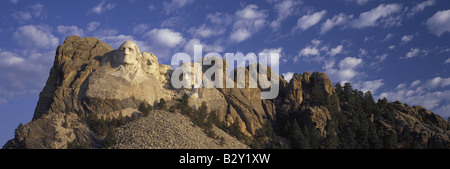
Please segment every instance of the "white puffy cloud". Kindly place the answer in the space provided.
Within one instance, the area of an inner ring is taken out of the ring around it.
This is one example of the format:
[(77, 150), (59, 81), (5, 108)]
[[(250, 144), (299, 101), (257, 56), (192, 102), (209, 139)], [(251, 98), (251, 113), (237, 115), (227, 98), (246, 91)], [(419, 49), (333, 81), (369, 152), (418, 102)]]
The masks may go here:
[(383, 62), (387, 59), (388, 55), (386, 52), (385, 54), (377, 55), (373, 57), (374, 59), (370, 64), (369, 66), (372, 68), (376, 68), (377, 70), (381, 70), (381, 67), (377, 65)]
[(166, 14), (168, 14), (176, 10), (184, 7), (185, 6), (194, 2), (194, 0), (172, 0), (170, 3), (166, 2), (163, 3), (164, 9), (166, 12)]
[(344, 70), (340, 69), (342, 70), (338, 70), (336, 73), (337, 78), (341, 80), (342, 81), (343, 81), (347, 82), (353, 78), (358, 74), (355, 70), (351, 69), (342, 69)]
[(414, 36), (415, 35), (404, 35), (401, 39), (401, 43), (403, 43), (403, 44), (408, 42), (412, 40), (413, 40)]
[(317, 39), (312, 39), (314, 40), (311, 40), (310, 44), (306, 46), (299, 51), (297, 56), (293, 57), (294, 64), (295, 63), (301, 59), (308, 62), (314, 61), (315, 62), (322, 63), (328, 61), (326, 60), (334, 59), (334, 56), (343, 53), (343, 46), (342, 44), (338, 45), (335, 47), (330, 47), (330, 45), (321, 43), (323, 42)]
[(312, 41), (311, 39), (311, 44), (316, 47), (318, 47), (322, 42), (321, 41), (317, 39), (313, 39)]
[(345, 58), (339, 62), (339, 68), (342, 69), (353, 69), (362, 63), (362, 59), (361, 58), (347, 57)]
[(180, 16), (173, 16), (171, 17), (170, 17), (164, 20), (160, 25), (160, 27), (168, 28), (172, 28), (179, 27), (183, 20), (184, 19)]
[(56, 29), (58, 33), (64, 35), (66, 37), (72, 35), (85, 36), (83, 29), (79, 28), (76, 26), (70, 26), (59, 25)]
[(421, 11), (422, 11), (427, 7), (432, 6), (436, 4), (436, 1), (434, 0), (427, 0), (414, 6), (408, 14), (409, 18), (410, 17)]
[(319, 50), (317, 48), (308, 46), (308, 47), (303, 48), (299, 53), (301, 57), (302, 56), (317, 55), (319, 55)]
[(301, 50), (300, 49), (299, 55), (302, 56), (314, 55), (318, 55), (320, 54), (318, 48), (320, 47), (321, 41), (317, 39), (313, 39), (312, 41), (311, 39), (310, 45), (308, 45), (304, 48)]
[(287, 73), (282, 73), (282, 75), (283, 75), (285, 80), (288, 82), (291, 82), (289, 81), (293, 78), (294, 72), (285, 72)]
[(382, 41), (383, 42), (389, 41), (393, 36), (393, 34), (392, 33), (388, 33)]
[(360, 48), (359, 51), (359, 56), (366, 56), (368, 52), (367, 51), (367, 50)]
[(0, 50), (0, 60), (2, 60), (2, 62), (0, 62), (0, 66), (12, 66), (20, 63), (24, 61), (24, 58), (18, 56), (18, 54), (8, 51), (6, 51)]
[[(201, 42), (200, 39), (194, 38), (190, 40), (184, 45), (184, 52), (188, 53), (191, 56), (195, 55), (194, 54), (194, 45), (202, 45), (202, 52), (221, 52), (223, 51), (223, 47), (217, 44), (215, 44), (209, 45)], [(202, 54), (205, 55), (205, 53)]]
[(312, 61), (320, 62), (324, 60), (324, 58), (320, 56), (319, 50), (317, 48), (308, 46), (299, 51), (298, 55), (294, 57), (293, 58), (293, 62), (296, 63), (301, 59), (307, 61), (307, 62)]
[(446, 78), (436, 77), (432, 79), (431, 79), (426, 83), (427, 87), (433, 88), (442, 87), (442, 88), (446, 87), (450, 85), (450, 78)]
[(281, 52), (282, 54), (283, 48), (281, 47), (277, 48), (270, 48), (264, 49), (260, 52), (263, 53), (280, 53), (280, 58), (281, 56)]
[(349, 20), (353, 18), (353, 15), (348, 16), (342, 13), (339, 14), (334, 16), (330, 19), (328, 19), (321, 25), (321, 29), (320, 34), (322, 35), (324, 34), (333, 28), (333, 27), (338, 26), (344, 25), (348, 23)]
[(450, 58), (449, 58), (443, 62), (445, 63), (443, 64), (447, 64), (450, 63)]
[(414, 48), (410, 48), (410, 49), (406, 54), (404, 57), (400, 57), (400, 59), (408, 59), (419, 56), (422, 57), (430, 55), (435, 55), (444, 53), (449, 51), (450, 50), (439, 48), (441, 47), (430, 48), (422, 49), (419, 47), (412, 47)]
[(361, 6), (362, 5), (367, 4), (365, 3), (369, 2), (369, 0), (345, 0), (349, 2), (355, 3)]
[(362, 59), (358, 58), (351, 57), (347, 57), (345, 58), (339, 62), (339, 69), (336, 73), (337, 76), (339, 80), (344, 81), (349, 81), (357, 75), (359, 73), (354, 69), (362, 63)]
[(108, 2), (107, 4), (106, 0), (102, 0), (98, 5), (92, 8), (91, 8), (90, 12), (97, 14), (101, 14), (106, 11), (109, 10), (113, 10), (111, 9), (115, 8), (116, 4), (114, 3), (112, 3)]
[(382, 79), (377, 79), (379, 80), (363, 81), (353, 82), (352, 84), (353, 88), (357, 89), (364, 92), (371, 91), (372, 94), (375, 94), (378, 90), (379, 89), (383, 86), (384, 86), (384, 80)]
[(331, 49), (328, 53), (330, 56), (334, 56), (341, 53), (343, 48), (343, 45), (339, 45), (336, 47)]
[(352, 27), (360, 29), (368, 27), (376, 26), (381, 22), (379, 21), (384, 22), (387, 24), (391, 24), (392, 20), (396, 18), (388, 18), (393, 14), (401, 11), (402, 9), (401, 5), (397, 4), (382, 4), (377, 7), (372, 9), (369, 11), (361, 13), (358, 18), (357, 18), (350, 23)]
[[(221, 35), (225, 33), (227, 28), (233, 21), (233, 16), (229, 14), (216, 12), (217, 13), (208, 14), (206, 17), (207, 22), (197, 27), (193, 27), (188, 30), (189, 34), (190, 32), (194, 37), (199, 38), (207, 38)], [(232, 37), (239, 40), (241, 40), (240, 37)]]
[(18, 21), (22, 22), (25, 21), (32, 19), (33, 15), (32, 17), (32, 14), (26, 11), (16, 11), (18, 12), (13, 12), (12, 15), (12, 17)]
[(223, 26), (225, 27), (231, 24), (232, 24), (233, 20), (233, 16), (229, 14), (225, 13), (215, 12), (216, 13), (208, 14), (206, 17), (206, 18), (211, 24)]
[(193, 56), (194, 50), (194, 45), (202, 45), (202, 50), (205, 45), (201, 43), (202, 42), (198, 39), (195, 38), (190, 40), (185, 44), (184, 48), (184, 52), (190, 54), (188, 55)]
[(356, 69), (362, 65), (364, 59), (360, 58), (350, 57), (346, 57), (340, 61), (337, 68), (335, 68), (335, 62), (333, 61), (327, 62), (322, 68), (326, 70), (325, 71), (330, 77), (332, 81), (344, 83), (345, 82), (352, 82), (352, 81), (356, 76), (360, 74)]
[(298, 9), (302, 2), (303, 1), (293, 0), (284, 0), (274, 5), (274, 8), (277, 14), (277, 18), (275, 20), (270, 23), (270, 27), (275, 31), (279, 29), (281, 25), (281, 24), (285, 19), (294, 14), (296, 9)]
[(152, 44), (155, 45), (162, 46), (164, 47), (171, 48), (175, 47), (184, 41), (184, 39), (181, 33), (173, 31), (173, 30), (164, 28), (166, 29), (153, 29), (149, 31), (144, 34), (144, 37), (147, 37), (157, 44)]
[(142, 23), (140, 24), (139, 24), (132, 29), (132, 33), (135, 34), (141, 34), (148, 30), (150, 27), (148, 24)]
[(249, 38), (255, 33), (261, 30), (265, 24), (266, 22), (265, 18), (267, 17), (266, 11), (260, 10), (258, 10), (258, 6), (252, 4), (246, 6), (242, 9), (237, 11), (235, 14), (235, 21), (233, 25), (233, 30), (229, 36), (229, 39), (233, 42), (241, 42)]
[(444, 33), (446, 32), (450, 32), (450, 8), (449, 10), (445, 10), (436, 12), (433, 16), (429, 18), (426, 22), (427, 27), (429, 31), (439, 37)]
[[(144, 40), (136, 40), (128, 39), (135, 42), (140, 48), (142, 52), (151, 52), (155, 54), (158, 58), (160, 62), (166, 61), (176, 52), (182, 49), (186, 41), (182, 34), (171, 29), (165, 28), (160, 29), (154, 28), (143, 33), (140, 39)], [(133, 36), (127, 35), (128, 37), (133, 38)], [(116, 35), (112, 37), (118, 37)]]
[(378, 55), (374, 57), (378, 60), (378, 62), (382, 62), (387, 58), (388, 54), (386, 53), (382, 55)]
[(414, 87), (420, 84), (421, 82), (421, 80), (417, 80), (413, 81), (410, 85), (410, 87)]
[(87, 24), (86, 30), (87, 32), (91, 32), (97, 29), (101, 24), (102, 23), (98, 22), (94, 21), (95, 22), (91, 22)]
[(296, 30), (300, 29), (304, 31), (317, 24), (318, 24), (326, 13), (326, 10), (322, 10), (322, 11), (314, 13), (310, 15), (305, 15), (300, 18), (297, 20), (297, 24), (295, 28), (292, 30)]
[(210, 26), (210, 24), (202, 24), (202, 25), (196, 28), (195, 27), (188, 30), (194, 35), (194, 36), (204, 38), (208, 38), (214, 36), (216, 36), (224, 34), (226, 30), (224, 28), (217, 26)]
[(240, 42), (245, 40), (249, 38), (252, 34), (249, 30), (245, 29), (236, 29), (238, 30), (234, 30), (234, 32), (230, 35), (229, 39), (235, 42)]
[(20, 23), (23, 23), (27, 21), (32, 21), (30, 20), (44, 18), (46, 17), (45, 9), (44, 11), (44, 5), (40, 4), (42, 3), (37, 3), (33, 5), (31, 5), (26, 7), (26, 10), (12, 12), (11, 16), (17, 21)]
[(411, 48), (409, 52), (407, 53), (405, 57), (406, 59), (418, 56), (420, 52), (420, 49), (418, 48)]
[(18, 45), (28, 48), (34, 49), (38, 48), (49, 49), (56, 49), (59, 43), (59, 41), (51, 32), (51, 30), (49, 26), (45, 25), (25, 25), (27, 26), (22, 26), (17, 29), (14, 33), (13, 35), (13, 39), (18, 43)]

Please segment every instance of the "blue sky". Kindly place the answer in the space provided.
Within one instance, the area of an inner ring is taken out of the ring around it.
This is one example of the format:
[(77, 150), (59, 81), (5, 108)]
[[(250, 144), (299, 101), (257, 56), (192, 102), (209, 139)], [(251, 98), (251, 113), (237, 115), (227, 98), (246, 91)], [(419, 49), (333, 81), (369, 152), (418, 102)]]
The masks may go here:
[(177, 52), (185, 52), (192, 53), (194, 44), (203, 44), (203, 53), (214, 52), (221, 54), (228, 52), (279, 52), (281, 56), (280, 63), (280, 73), (289, 78), (295, 73), (319, 71), (326, 72), (334, 83), (343, 82), (351, 82), (353, 87), (365, 91), (370, 89), (376, 98), (385, 97), (390, 101), (400, 100), (411, 105), (421, 105), (446, 118), (450, 116), (450, 9), (450, 2), (443, 0), (412, 0), (408, 1), (366, 0), (269, 0), (239, 1), (185, 0), (150, 1), (136, 0), (108, 1), (67, 1), (3, 0), (0, 6), (0, 112), (0, 146), (13, 137), (14, 130), (19, 123), (26, 123), (31, 120), (39, 95), (48, 77), (57, 46), (61, 44), (68, 35), (75, 35), (96, 37), (116, 48), (124, 41), (131, 40), (137, 43), (142, 51), (154, 53), (162, 63), (168, 64), (172, 55)]

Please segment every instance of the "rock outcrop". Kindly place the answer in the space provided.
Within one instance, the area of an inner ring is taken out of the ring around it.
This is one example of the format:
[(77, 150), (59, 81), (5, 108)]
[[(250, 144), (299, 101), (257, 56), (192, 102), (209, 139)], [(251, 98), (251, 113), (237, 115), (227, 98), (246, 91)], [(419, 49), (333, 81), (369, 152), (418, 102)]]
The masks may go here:
[[(236, 74), (237, 69), (243, 69), (245, 72), (245, 88), (209, 88), (211, 89), (205, 88), (195, 89), (195, 96), (197, 97), (192, 98), (190, 102), (195, 106), (200, 106), (202, 102), (206, 102), (210, 109), (217, 112), (221, 121), (224, 121), (227, 125), (231, 125), (233, 123), (238, 122), (242, 133), (248, 136), (251, 136), (255, 134), (256, 130), (260, 129), (268, 120), (273, 120), (275, 116), (275, 105), (272, 101), (261, 99), (261, 88), (249, 88), (249, 66), (258, 66), (251, 64), (247, 67), (239, 67), (232, 71)], [(230, 77), (224, 73), (223, 80), (219, 82), (226, 86), (226, 82), (232, 82), (237, 87), (237, 78), (233, 81)], [(226, 71), (227, 67), (225, 66), (221, 71)], [(270, 67), (265, 66), (270, 72)], [(223, 61), (224, 65), (226, 65), (226, 61)]]
[(108, 44), (104, 43), (97, 39), (88, 37), (82, 38), (75, 36), (69, 36), (62, 45), (57, 48), (54, 64), (50, 71), (50, 74), (46, 84), (42, 92), (40, 93), (39, 100), (34, 113), (33, 120), (40, 118), (43, 114), (61, 113), (67, 111), (80, 111), (84, 113), (82, 107), (80, 110), (80, 99), (78, 99), (78, 94), (79, 96), (81, 86), (86, 79), (98, 66), (103, 55), (114, 50)]
[(72, 141), (75, 140), (79, 142), (86, 143), (90, 143), (92, 148), (101, 148), (100, 141), (96, 138), (94, 134), (89, 127), (74, 114), (50, 113), (52, 114), (43, 114), (40, 118), (33, 121), (27, 124), (21, 129), (16, 131), (14, 139), (8, 141), (2, 148), (22, 148), (45, 149), (49, 148), (52, 149), (67, 148), (68, 141)]
[[(64, 148), (75, 139), (85, 139), (81, 142), (90, 143), (94, 148), (98, 138), (92, 134), (90, 128), (83, 119), (88, 116), (110, 119), (117, 117), (121, 114), (125, 116), (130, 116), (134, 113), (129, 109), (136, 109), (141, 102), (151, 105), (163, 98), (172, 99), (173, 92), (162, 87), (168, 83), (166, 78), (171, 72), (171, 68), (166, 65), (159, 65), (155, 56), (150, 53), (141, 53), (137, 45), (129, 41), (125, 42), (119, 49), (115, 50), (107, 44), (95, 38), (87, 37), (70, 36), (57, 49), (54, 63), (46, 84), (40, 96), (32, 121), (24, 126), (24, 131), (17, 132), (17, 137), (8, 143), (19, 148)], [(69, 127), (70, 131), (60, 132), (61, 117), (69, 117), (76, 125)], [(61, 132), (73, 136), (57, 137)], [(84, 135), (79, 133), (75, 138), (76, 131), (83, 131)]]
[[(442, 145), (448, 145), (450, 138), (450, 123), (437, 115), (422, 107), (417, 105), (410, 107), (404, 104), (399, 101), (395, 101), (394, 104), (396, 110), (394, 114), (395, 118), (395, 126), (392, 127), (398, 135), (407, 134), (417, 137), (413, 139), (415, 139), (419, 147), (426, 147), (432, 146), (437, 144)], [(403, 148), (405, 145), (399, 145), (399, 148)]]
[[(309, 126), (314, 126), (319, 132), (320, 136), (326, 136), (325, 128), (327, 125), (327, 121), (332, 119), (331, 114), (325, 106), (325, 104), (335, 105), (339, 105), (339, 101), (337, 98), (332, 96), (337, 94), (336, 93), (333, 85), (328, 77), (325, 73), (319, 72), (314, 72), (311, 75), (308, 71), (303, 74), (295, 74), (289, 83), (282, 83), (280, 90), (284, 92), (279, 99), (278, 104), (278, 111), (282, 111), (282, 109), (298, 109), (298, 114), (301, 118), (303, 122)], [(329, 103), (318, 103), (317, 99), (318, 100), (325, 100)]]

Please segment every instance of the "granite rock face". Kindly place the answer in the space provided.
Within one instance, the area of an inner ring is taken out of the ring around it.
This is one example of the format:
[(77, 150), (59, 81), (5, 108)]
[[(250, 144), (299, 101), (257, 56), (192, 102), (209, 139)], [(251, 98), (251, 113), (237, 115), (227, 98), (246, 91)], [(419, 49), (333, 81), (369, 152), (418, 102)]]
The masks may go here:
[[(24, 126), (24, 130), (16, 132), (16, 137), (8, 143), (6, 147), (29, 148), (64, 148), (75, 139), (85, 139), (81, 141), (90, 143), (92, 147), (96, 147), (97, 138), (92, 133), (89, 127), (82, 118), (93, 115), (102, 118), (111, 119), (121, 114), (125, 116), (131, 116), (129, 109), (138, 107), (141, 102), (145, 102), (151, 105), (162, 98), (171, 99), (172, 92), (162, 88), (167, 83), (166, 74), (171, 74), (171, 68), (166, 65), (159, 65), (155, 56), (150, 53), (141, 53), (136, 45), (132, 42), (127, 41), (117, 50), (95, 38), (87, 37), (70, 36), (57, 49), (54, 63), (46, 84), (40, 95), (32, 121)], [(69, 125), (67, 131), (61, 129), (61, 117), (69, 118), (75, 125)], [(56, 137), (59, 135), (68, 135), (65, 137)]]
[(57, 113), (61, 113), (72, 108), (76, 111), (85, 111), (79, 108), (79, 101), (78, 97), (81, 87), (81, 86), (88, 76), (98, 67), (100, 58), (107, 53), (113, 50), (108, 44), (104, 43), (97, 39), (88, 37), (82, 38), (75, 36), (71, 36), (66, 39), (64, 43), (57, 48), (54, 64), (50, 71), (50, 75), (44, 88), (40, 93), (39, 100), (34, 113), (33, 120), (40, 118), (43, 114)]
[[(398, 135), (408, 133), (416, 136), (417, 142), (420, 147), (423, 147), (438, 143), (444, 145), (450, 143), (450, 123), (437, 115), (422, 107), (417, 105), (410, 107), (404, 104), (399, 101), (394, 101), (395, 110), (394, 114), (395, 120), (395, 126), (391, 126)], [(431, 139), (434, 143), (430, 143)], [(401, 149), (403, 145), (399, 145)]]
[[(272, 73), (271, 67), (252, 63), (245, 67), (237, 67), (228, 75), (229, 66), (227, 61), (220, 58), (205, 58), (193, 63), (184, 63), (174, 70), (169, 65), (159, 64), (158, 59), (153, 53), (141, 52), (138, 46), (132, 42), (126, 41), (117, 50), (95, 38), (87, 37), (70, 36), (57, 49), (54, 63), (45, 86), (40, 94), (32, 121), (17, 129), (14, 138), (6, 143), (2, 148), (67, 148), (70, 142), (87, 143), (90, 148), (101, 148), (104, 136), (97, 136), (87, 121), (87, 117), (95, 117), (101, 119), (110, 119), (122, 117), (129, 118), (137, 114), (139, 105), (143, 103), (154, 106), (162, 99), (175, 102), (186, 94), (189, 96), (189, 104), (196, 110), (204, 101), (208, 108), (208, 112), (215, 111), (220, 122), (229, 126), (237, 122), (242, 133), (252, 139), (259, 130), (268, 123), (275, 125), (280, 113), (290, 109), (298, 120), (312, 130), (317, 130), (319, 136), (325, 138), (336, 131), (328, 130), (329, 124), (346, 103), (340, 101), (334, 86), (326, 74), (319, 72), (295, 74), (289, 83), (280, 76), (251, 71), (251, 69), (257, 67)], [(202, 129), (194, 126), (188, 118), (179, 113), (172, 114), (162, 111), (151, 111), (150, 115), (115, 129), (120, 140), (112, 148), (249, 148), (217, 127), (212, 130), (226, 140), (221, 146), (217, 141), (206, 136)], [(385, 119), (373, 119), (373, 112), (363, 112), (372, 115), (371, 122), (379, 124), (400, 136), (403, 133), (412, 133), (423, 147), (430, 145), (429, 140), (442, 145), (450, 145), (450, 123), (421, 106), (408, 107), (400, 102), (394, 102), (393, 122), (389, 124), (385, 123)], [(275, 99), (261, 99), (262, 92), (267, 90), (260, 82), (256, 88), (250, 86), (251, 77), (260, 77), (254, 81), (261, 82), (262, 78), (271, 78), (278, 79), (279, 94)], [(173, 78), (192, 80), (184, 87), (174, 87)], [(215, 78), (208, 80), (202, 79), (211, 73), (206, 70), (215, 66)], [(234, 87), (206, 87), (211, 83), (230, 85)], [(197, 80), (204, 80), (202, 86), (192, 87)], [(192, 74), (179, 74), (179, 70), (190, 70)], [(239, 87), (239, 78), (245, 83), (245, 87)], [(199, 61), (211, 63), (206, 65)], [(195, 75), (201, 78), (195, 80)], [(239, 72), (245, 76), (238, 76)]]

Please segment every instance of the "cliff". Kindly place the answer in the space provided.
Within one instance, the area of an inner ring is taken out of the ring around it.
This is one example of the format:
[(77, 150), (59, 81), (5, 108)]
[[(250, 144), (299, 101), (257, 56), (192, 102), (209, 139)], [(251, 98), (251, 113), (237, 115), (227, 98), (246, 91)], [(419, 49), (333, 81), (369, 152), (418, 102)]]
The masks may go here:
[[(249, 71), (252, 66), (262, 67), (270, 72), (270, 67), (251, 63), (248, 67), (241, 67), (231, 71), (235, 75), (239, 69), (244, 70), (247, 84), (245, 88), (188, 88), (176, 89), (171, 85), (172, 68), (167, 65), (159, 64), (157, 57), (151, 53), (141, 52), (135, 43), (127, 41), (117, 50), (95, 38), (87, 37), (70, 36), (57, 48), (54, 64), (50, 71), (48, 80), (39, 97), (32, 121), (16, 129), (15, 137), (6, 143), (3, 148), (145, 148), (248, 148), (247, 144), (254, 148), (450, 148), (450, 123), (421, 106), (409, 106), (397, 101), (390, 103), (384, 99), (375, 102), (370, 93), (352, 89), (350, 84), (334, 86), (326, 74), (319, 72), (295, 74), (289, 83), (279, 76), (279, 95), (274, 99), (261, 99), (262, 87), (248, 88)], [(222, 59), (223, 66), (217, 71), (228, 72), (228, 62)], [(189, 64), (185, 63), (178, 69), (193, 69), (196, 63)], [(205, 76), (205, 70), (212, 66), (201, 65), (197, 71)], [(225, 84), (230, 77), (226, 75), (218, 82)], [(184, 78), (194, 78), (190, 75)]]

